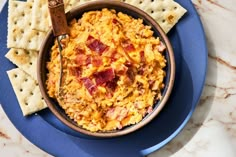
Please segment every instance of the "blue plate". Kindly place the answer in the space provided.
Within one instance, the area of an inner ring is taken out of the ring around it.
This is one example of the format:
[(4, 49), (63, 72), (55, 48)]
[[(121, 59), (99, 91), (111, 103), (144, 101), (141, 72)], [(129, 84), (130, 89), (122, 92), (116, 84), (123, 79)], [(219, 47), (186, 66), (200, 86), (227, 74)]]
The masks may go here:
[(7, 5), (5, 5), (0, 17), (1, 21), (0, 26), (0, 64), (0, 83), (1, 91), (0, 100), (3, 108), (9, 118), (15, 126), (26, 138), (39, 147), (54, 156), (60, 157), (72, 157), (76, 156), (87, 157), (123, 157), (127, 156), (132, 157), (137, 157), (146, 155), (162, 147), (166, 144), (178, 134), (186, 124), (191, 116), (199, 100), (204, 85), (207, 65), (207, 47), (203, 29), (198, 15), (190, 0), (175, 0), (188, 10), (180, 21), (171, 31), (168, 35), (171, 41), (174, 51), (176, 60), (176, 75), (174, 88), (170, 98), (167, 104), (158, 116), (149, 124), (134, 133), (122, 137), (107, 139), (97, 139), (88, 137), (77, 133), (67, 127), (57, 120), (47, 108), (36, 115), (27, 117), (23, 117), (16, 98), (9, 80), (6, 71), (16, 67), (4, 57), (8, 50), (6, 47), (7, 33)]

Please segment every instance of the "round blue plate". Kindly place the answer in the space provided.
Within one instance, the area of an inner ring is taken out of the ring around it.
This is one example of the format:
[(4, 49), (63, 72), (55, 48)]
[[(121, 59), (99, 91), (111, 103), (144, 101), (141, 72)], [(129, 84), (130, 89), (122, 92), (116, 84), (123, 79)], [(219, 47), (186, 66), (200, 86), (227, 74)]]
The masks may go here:
[(9, 80), (6, 71), (16, 67), (4, 57), (8, 50), (6, 47), (7, 33), (7, 3), (0, 15), (1, 22), (0, 23), (0, 64), (0, 83), (1, 91), (0, 100), (3, 108), (9, 118), (16, 127), (26, 138), (39, 147), (54, 156), (61, 157), (76, 157), (74, 156), (89, 157), (137, 157), (146, 155), (160, 148), (166, 144), (180, 132), (191, 116), (199, 100), (204, 85), (207, 65), (207, 48), (203, 29), (198, 15), (190, 0), (175, 0), (179, 3), (188, 11), (174, 28), (168, 34), (174, 50), (176, 61), (176, 74), (175, 83), (172, 94), (167, 104), (159, 115), (149, 124), (134, 133), (122, 137), (107, 139), (97, 139), (88, 137), (77, 133), (67, 127), (57, 120), (47, 108), (36, 115), (32, 115), (28, 117), (23, 117), (16, 98)]

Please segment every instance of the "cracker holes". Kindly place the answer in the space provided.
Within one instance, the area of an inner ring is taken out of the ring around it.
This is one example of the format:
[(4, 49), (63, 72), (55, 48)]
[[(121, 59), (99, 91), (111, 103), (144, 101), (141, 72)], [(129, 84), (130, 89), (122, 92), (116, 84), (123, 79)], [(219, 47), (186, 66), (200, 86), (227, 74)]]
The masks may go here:
[(31, 97), (33, 95), (35, 94), (32, 92), (30, 92)]
[(151, 10), (151, 14), (155, 13), (153, 12), (155, 11)]
[(162, 23), (165, 23), (167, 21), (164, 19), (163, 18)]
[(24, 11), (21, 15), (24, 17), (25, 15)]
[(175, 5), (174, 10), (177, 10), (177, 7)]
[(18, 4), (14, 4), (14, 7), (17, 8), (18, 6)]
[(154, 0), (151, 0), (151, 2), (154, 2)]
[(28, 102), (25, 102), (25, 105), (28, 106), (29, 105)]
[(17, 25), (17, 21), (14, 21), (14, 25)]
[(23, 89), (21, 87), (19, 91), (22, 92), (23, 92)]
[(23, 81), (27, 82), (29, 80), (27, 78)]
[(28, 43), (31, 43), (33, 41), (29, 40), (28, 39)]
[(143, 2), (144, 1), (139, 1), (139, 4), (142, 4)]
[(38, 31), (37, 30), (36, 34), (38, 37), (40, 35)]
[(29, 22), (29, 26), (33, 25), (31, 24), (33, 23)]
[(25, 52), (28, 56), (30, 53), (29, 51), (25, 51)]
[(163, 8), (162, 11), (163, 12), (165, 12), (167, 10)]
[(31, 65), (34, 63), (30, 62), (28, 63)]
[(17, 78), (19, 76), (16, 74), (14, 74), (14, 77)]
[(17, 51), (15, 51), (15, 54), (18, 55), (20, 53)]

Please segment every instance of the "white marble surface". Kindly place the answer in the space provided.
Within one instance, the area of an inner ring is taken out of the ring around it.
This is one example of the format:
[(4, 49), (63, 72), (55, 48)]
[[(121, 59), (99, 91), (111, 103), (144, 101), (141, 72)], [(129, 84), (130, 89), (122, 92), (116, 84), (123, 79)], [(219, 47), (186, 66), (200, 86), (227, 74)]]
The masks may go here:
[[(236, 27), (236, 0), (192, 0), (196, 7), (202, 21), (206, 34), (209, 52), (209, 57), (208, 70), (205, 87), (199, 103), (192, 117), (187, 125), (181, 133), (173, 140), (162, 149), (151, 154), (149, 157), (214, 157), (236, 157), (236, 74), (236, 62), (234, 61), (236, 57), (236, 34), (234, 30)], [(44, 152), (32, 144), (17, 131), (7, 117), (0, 106), (0, 157), (51, 157), (45, 152)], [(0, 10), (2, 2), (7, 0), (0, 0)]]

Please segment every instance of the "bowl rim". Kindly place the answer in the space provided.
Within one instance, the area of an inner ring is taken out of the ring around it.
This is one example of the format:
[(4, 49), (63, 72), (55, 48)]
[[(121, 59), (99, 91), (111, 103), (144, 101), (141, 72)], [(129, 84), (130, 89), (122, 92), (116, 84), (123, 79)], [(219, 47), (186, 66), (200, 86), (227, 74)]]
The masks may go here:
[[(166, 91), (165, 92), (162, 99), (160, 100), (158, 105), (153, 112), (145, 117), (139, 122), (133, 125), (129, 126), (123, 130), (117, 130), (110, 132), (92, 132), (82, 128), (82, 127), (73, 124), (65, 118), (55, 106), (49, 97), (44, 86), (45, 82), (43, 82), (42, 77), (42, 66), (43, 62), (42, 58), (44, 51), (43, 51), (48, 39), (53, 35), (52, 29), (49, 30), (41, 46), (39, 53), (37, 64), (37, 77), (41, 93), (48, 107), (53, 114), (63, 123), (70, 128), (80, 133), (94, 137), (108, 138), (121, 136), (126, 135), (140, 129), (154, 119), (158, 114), (162, 110), (170, 96), (171, 92), (173, 88), (175, 76), (175, 64), (174, 53), (170, 42), (167, 36), (163, 30), (157, 22), (149, 15), (145, 12), (138, 8), (132, 5), (123, 2), (117, 1), (103, 1), (98, 0), (94, 1), (87, 2), (76, 7), (67, 12), (67, 19), (71, 19), (75, 13), (79, 10), (86, 10), (82, 12), (87, 12), (87, 10), (93, 10), (88, 8), (95, 6), (104, 6), (107, 8), (118, 7), (125, 8), (129, 11), (133, 12), (139, 15), (145, 19), (154, 26), (163, 42), (165, 43), (167, 52), (169, 56), (169, 61), (170, 67), (168, 67), (169, 71), (169, 81), (165, 86)], [(101, 9), (105, 7), (101, 7)]]

